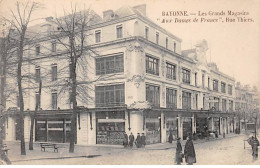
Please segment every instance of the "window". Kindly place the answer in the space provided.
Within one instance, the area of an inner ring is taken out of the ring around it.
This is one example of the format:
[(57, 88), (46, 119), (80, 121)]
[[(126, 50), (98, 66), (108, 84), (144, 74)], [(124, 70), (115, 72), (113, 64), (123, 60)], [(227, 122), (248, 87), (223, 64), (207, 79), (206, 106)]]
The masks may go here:
[(35, 79), (38, 84), (40, 81), (41, 76), (40, 72), (40, 68), (38, 65), (35, 70)]
[(173, 89), (166, 88), (166, 107), (168, 108), (172, 108), (176, 109), (177, 107), (177, 90)]
[(222, 82), (221, 83), (221, 91), (222, 93), (226, 93), (226, 83)]
[(116, 25), (117, 37), (118, 38), (123, 38), (122, 25), (118, 25), (117, 27)]
[(166, 37), (166, 49), (168, 49), (168, 37)]
[(160, 33), (156, 32), (156, 44), (159, 44), (159, 34)]
[(155, 86), (147, 84), (146, 87), (146, 100), (156, 107), (159, 107), (160, 105), (160, 90), (159, 86)]
[(54, 42), (56, 41), (52, 42), (52, 52), (56, 52), (56, 42)]
[(52, 64), (51, 70), (52, 68), (51, 73), (52, 77), (52, 81), (56, 81), (57, 79), (57, 64)]
[(229, 112), (233, 112), (233, 101), (229, 100)]
[(228, 85), (228, 94), (231, 95), (232, 95), (232, 85)]
[(202, 88), (205, 88), (205, 74), (202, 74)]
[(96, 43), (99, 43), (101, 40), (101, 31), (99, 30), (97, 31), (95, 31), (95, 39)]
[(54, 92), (52, 94), (52, 109), (57, 109), (57, 94), (58, 93)]
[(166, 78), (174, 80), (176, 80), (176, 65), (172, 64), (168, 62), (166, 64), (167, 71), (166, 76)]
[(195, 73), (195, 86), (197, 86), (197, 73)]
[(214, 106), (216, 111), (219, 111), (219, 98), (215, 97), (214, 98)]
[(182, 72), (183, 78), (182, 79), (183, 83), (191, 84), (190, 83), (190, 70), (183, 68), (182, 67)]
[(36, 105), (38, 101), (38, 108), (39, 110), (41, 106), (41, 102), (39, 92), (36, 92), (35, 95), (35, 105)]
[(148, 73), (152, 74), (160, 76), (159, 75), (159, 59), (146, 55), (146, 73)]
[(191, 93), (187, 92), (184, 92), (183, 90), (182, 95), (182, 109), (191, 109)]
[(176, 52), (176, 42), (174, 42), (174, 50), (172, 51)]
[(106, 57), (96, 58), (96, 75), (102, 75), (116, 73), (124, 72), (124, 61), (123, 54), (118, 54), (118, 55)]
[(213, 89), (214, 91), (218, 91), (218, 80), (214, 79), (213, 82)]
[(119, 105), (124, 105), (125, 103), (125, 89), (124, 84), (121, 84), (119, 85), (100, 86), (96, 86), (95, 91), (96, 100), (95, 101), (96, 107), (114, 106)]
[(222, 99), (222, 112), (226, 112), (227, 108), (226, 110), (226, 100), (224, 99)]
[(40, 53), (40, 46), (36, 46), (36, 55), (37, 57)]
[(149, 28), (147, 27), (145, 27), (145, 37), (148, 41), (149, 35)]

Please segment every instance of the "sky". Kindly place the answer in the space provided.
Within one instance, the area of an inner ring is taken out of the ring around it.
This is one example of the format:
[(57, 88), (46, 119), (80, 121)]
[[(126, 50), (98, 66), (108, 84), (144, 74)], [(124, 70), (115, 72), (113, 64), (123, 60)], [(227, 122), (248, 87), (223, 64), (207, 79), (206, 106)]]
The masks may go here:
[[(35, 0), (42, 3), (42, 8), (34, 13), (33, 19), (40, 19), (35, 21), (32, 24), (39, 22), (44, 18), (50, 16), (62, 16), (64, 8), (66, 10), (70, 8), (71, 3), (75, 4), (75, 3), (83, 9), (83, 6), (90, 7), (96, 12), (102, 16), (102, 11), (111, 9), (115, 10), (125, 5), (134, 6), (142, 4), (146, 4), (147, 16), (156, 23), (178, 37), (182, 39), (182, 50), (194, 48), (197, 41), (204, 39), (208, 42), (207, 60), (209, 61), (216, 62), (220, 71), (234, 78), (243, 84), (255, 85), (260, 90), (260, 39), (260, 0), (124, 0), (126, 1), (118, 0)], [(16, 0), (0, 0), (0, 16), (9, 16), (10, 12), (10, 9), (14, 9)], [(189, 16), (162, 16), (164, 11), (169, 13), (169, 11), (187, 11)], [(191, 19), (191, 22), (187, 23), (177, 23), (173, 22), (169, 23), (162, 23), (162, 19)], [(235, 16), (228, 15), (228, 11), (237, 12), (244, 12), (245, 15)], [(237, 22), (238, 17), (240, 16), (251, 21), (252, 22)], [(218, 19), (218, 22), (201, 22), (201, 18), (208, 19), (208, 21), (214, 19)], [(235, 19), (235, 22), (226, 22), (226, 18)], [(226, 15), (216, 15), (216, 11), (219, 13), (223, 11)], [(193, 22), (194, 17), (200, 20), (196, 23)], [(208, 16), (198, 16), (200, 11), (200, 14), (204, 13)], [(191, 15), (191, 13), (195, 13), (196, 15)], [(25, 0), (19, 0), (25, 2)]]

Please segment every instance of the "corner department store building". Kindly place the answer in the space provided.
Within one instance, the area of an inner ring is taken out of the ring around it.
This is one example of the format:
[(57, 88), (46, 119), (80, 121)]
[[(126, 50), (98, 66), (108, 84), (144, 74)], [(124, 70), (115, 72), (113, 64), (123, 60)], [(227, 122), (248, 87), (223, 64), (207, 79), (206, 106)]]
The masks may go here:
[[(178, 136), (185, 140), (189, 132), (203, 133), (207, 127), (211, 131), (216, 131), (220, 134), (227, 133), (233, 133), (237, 125), (237, 119), (234, 112), (235, 80), (219, 71), (215, 63), (206, 63), (205, 53), (207, 49), (207, 41), (202, 41), (197, 44), (196, 49), (181, 51), (181, 39), (170, 33), (156, 24), (146, 17), (146, 5), (140, 5), (135, 7), (123, 7), (115, 11), (109, 10), (103, 12), (103, 18), (95, 14), (95, 21), (86, 33), (93, 34), (89, 38), (89, 45), (99, 54), (95, 56), (85, 56), (85, 69), (78, 70), (77, 78), (79, 83), (77, 100), (79, 108), (77, 119), (77, 144), (122, 144), (123, 133), (125, 132), (129, 135), (132, 131), (136, 138), (137, 133), (146, 133), (147, 144), (167, 142), (170, 131), (174, 134), (174, 139)], [(52, 18), (47, 18), (46, 23), (30, 28), (42, 32), (40, 40), (35, 42), (35, 50), (24, 54), (31, 60), (24, 63), (26, 71), (36, 76), (35, 84), (23, 83), (25, 94), (25, 120), (25, 140), (29, 141), (30, 115), (34, 110), (37, 93), (37, 78), (42, 78), (43, 84), (40, 107), (36, 117), (34, 139), (36, 141), (69, 142), (70, 120), (72, 112), (69, 96), (69, 89), (64, 89), (63, 85), (69, 77), (69, 62), (62, 52), (63, 48), (54, 40), (47, 33), (57, 28), (52, 22)], [(19, 140), (19, 104), (15, 103), (18, 95), (13, 95), (7, 103), (9, 108), (6, 112), (7, 119), (5, 123), (5, 140)]]

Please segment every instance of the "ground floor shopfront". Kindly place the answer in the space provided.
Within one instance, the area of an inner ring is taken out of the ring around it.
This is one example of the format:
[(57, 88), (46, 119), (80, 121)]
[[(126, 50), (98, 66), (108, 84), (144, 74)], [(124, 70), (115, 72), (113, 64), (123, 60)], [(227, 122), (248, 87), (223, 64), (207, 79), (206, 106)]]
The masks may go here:
[[(160, 108), (156, 109), (148, 109), (140, 110), (128, 109), (125, 107), (113, 107), (109, 108), (81, 109), (77, 116), (76, 131), (76, 143), (84, 145), (104, 144), (119, 145), (123, 144), (123, 135), (125, 131), (129, 136), (131, 133), (136, 137), (138, 133), (144, 133), (146, 136), (146, 144), (163, 143), (168, 142), (169, 136), (171, 133), (175, 141), (179, 136), (183, 141), (190, 135), (196, 134), (203, 138), (210, 132), (216, 132), (220, 135), (231, 133), (233, 133), (237, 126), (235, 116), (231, 114), (226, 113), (202, 111), (189, 111), (174, 109), (164, 109)], [(34, 134), (34, 140), (40, 142), (55, 142), (64, 143), (69, 142), (69, 138), (71, 126), (71, 118), (72, 111), (67, 110), (65, 111), (46, 111), (36, 116)], [(19, 115), (13, 115), (8, 117), (8, 119), (5, 123), (6, 133), (6, 140), (19, 140)], [(25, 115), (24, 121), (25, 129), (25, 140), (29, 141), (30, 123), (30, 116), (29, 113)]]

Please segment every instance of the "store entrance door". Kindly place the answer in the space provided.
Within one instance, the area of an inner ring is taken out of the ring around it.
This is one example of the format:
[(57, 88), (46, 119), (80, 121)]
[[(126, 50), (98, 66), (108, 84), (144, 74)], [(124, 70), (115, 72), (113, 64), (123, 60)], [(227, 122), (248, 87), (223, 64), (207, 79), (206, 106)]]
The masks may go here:
[(189, 134), (192, 134), (192, 118), (184, 118), (183, 123), (183, 140), (186, 140)]

